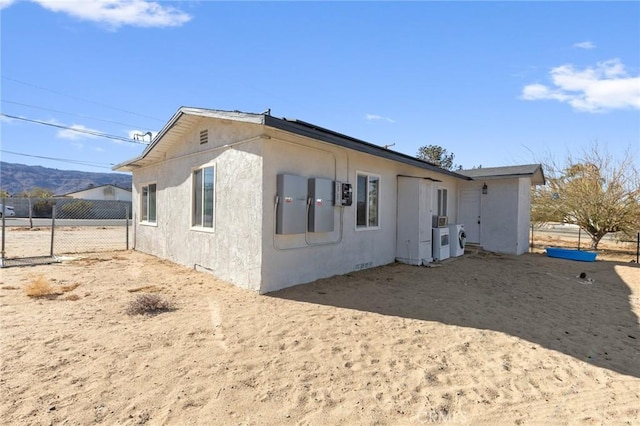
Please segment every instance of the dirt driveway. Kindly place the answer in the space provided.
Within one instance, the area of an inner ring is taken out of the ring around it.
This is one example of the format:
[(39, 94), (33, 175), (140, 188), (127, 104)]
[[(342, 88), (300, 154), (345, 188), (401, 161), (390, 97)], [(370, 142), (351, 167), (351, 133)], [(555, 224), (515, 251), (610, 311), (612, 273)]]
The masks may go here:
[[(450, 422), (461, 424), (640, 424), (640, 270), (635, 264), (601, 261), (585, 264), (531, 254), (515, 257), (477, 252), (430, 269), (396, 264), (327, 279), (262, 296), (233, 287), (212, 277), (139, 252), (110, 252), (61, 264), (2, 269), (0, 283), (0, 416), (5, 424), (274, 424), (339, 424), (414, 425)], [(158, 294), (178, 308), (155, 316), (131, 316), (124, 313), (132, 300), (142, 293)], [(25, 290), (36, 281), (49, 283), (62, 294), (49, 298), (30, 298)]]

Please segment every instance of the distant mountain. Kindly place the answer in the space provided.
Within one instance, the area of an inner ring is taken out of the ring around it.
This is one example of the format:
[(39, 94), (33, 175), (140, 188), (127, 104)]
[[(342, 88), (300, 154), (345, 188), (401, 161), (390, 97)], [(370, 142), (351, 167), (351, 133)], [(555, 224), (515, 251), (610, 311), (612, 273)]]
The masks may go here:
[(117, 173), (98, 173), (55, 169), (38, 166), (31, 166), (4, 162), (0, 162), (0, 188), (15, 196), (25, 190), (29, 190), (35, 187), (45, 188), (51, 191), (56, 195), (62, 195), (67, 193), (85, 189), (91, 185), (96, 186), (110, 184), (123, 188), (131, 189), (132, 183), (132, 175)]

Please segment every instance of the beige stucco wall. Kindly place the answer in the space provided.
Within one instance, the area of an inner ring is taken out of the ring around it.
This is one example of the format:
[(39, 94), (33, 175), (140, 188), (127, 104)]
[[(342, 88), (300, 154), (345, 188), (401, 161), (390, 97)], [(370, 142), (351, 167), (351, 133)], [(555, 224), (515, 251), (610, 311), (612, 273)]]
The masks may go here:
[[(269, 292), (293, 285), (312, 281), (322, 278), (395, 262), (396, 252), (397, 175), (404, 175), (436, 178), (444, 181), (433, 185), (449, 189), (449, 208), (452, 213), (456, 211), (456, 197), (457, 179), (377, 157), (269, 129), (270, 140), (265, 141), (264, 153), (263, 248), (262, 293)], [(274, 235), (274, 213), (277, 178), (279, 172), (303, 176), (308, 178), (317, 177), (352, 183), (354, 190), (354, 202), (351, 207), (334, 207), (335, 231), (328, 233), (304, 235)], [(380, 176), (379, 227), (375, 229), (356, 230), (356, 175), (359, 171)]]
[[(211, 271), (220, 278), (247, 289), (259, 290), (260, 282), (262, 223), (262, 142), (259, 138), (260, 127), (234, 122), (223, 122), (204, 119), (182, 141), (167, 152), (165, 161), (135, 171), (133, 180), (135, 225), (135, 248), (184, 265)], [(191, 227), (192, 182), (192, 171), (205, 165), (215, 165), (215, 230), (197, 230)], [(156, 225), (140, 223), (140, 187), (149, 183), (157, 183), (157, 221)], [(205, 128), (209, 128), (209, 142), (203, 145), (199, 144), (199, 132)], [(249, 140), (225, 149), (226, 144)]]
[[(167, 152), (164, 160), (153, 165), (135, 170), (133, 184), (135, 227), (134, 240), (135, 248), (190, 267), (200, 268), (241, 287), (265, 293), (326, 277), (395, 262), (397, 255), (397, 233), (406, 224), (397, 223), (398, 175), (437, 179), (441, 182), (431, 182), (431, 209), (435, 211), (437, 190), (445, 187), (448, 191), (449, 224), (457, 223), (458, 195), (461, 188), (480, 187), (483, 181), (470, 182), (270, 128), (259, 125), (203, 118)], [(333, 232), (275, 236), (275, 207), (277, 175), (281, 173), (349, 182), (354, 186), (354, 204), (347, 207), (333, 207), (335, 228)], [(528, 249), (529, 204), (529, 178), (488, 180), (488, 194), (481, 196), (481, 245), (488, 250), (505, 253), (522, 254)], [(191, 225), (192, 171), (206, 165), (215, 166), (215, 228), (211, 230), (194, 229)], [(380, 176), (379, 226), (374, 229), (356, 229), (357, 175), (358, 171)], [(140, 189), (149, 182), (157, 184), (157, 223), (140, 223)], [(200, 130), (209, 129), (209, 143), (202, 145), (199, 141)]]
[(518, 212), (518, 218), (517, 243), (516, 254), (522, 254), (529, 251), (530, 239), (530, 231), (531, 193), (531, 178), (527, 177), (518, 179), (519, 190), (518, 203), (519, 201)]
[(506, 178), (504, 179), (489, 179), (462, 183), (460, 188), (475, 188), (480, 190), (485, 181), (488, 187), (487, 193), (480, 196), (481, 225), (480, 230), (480, 244), (484, 249), (500, 253), (513, 254), (521, 254), (528, 251), (530, 218), (530, 197), (529, 193), (531, 182), (530, 178)]

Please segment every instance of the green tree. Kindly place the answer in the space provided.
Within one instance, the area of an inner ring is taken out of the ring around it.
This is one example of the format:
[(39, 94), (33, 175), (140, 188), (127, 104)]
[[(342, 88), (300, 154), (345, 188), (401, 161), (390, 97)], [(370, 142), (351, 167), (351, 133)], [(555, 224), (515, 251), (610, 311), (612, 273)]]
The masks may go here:
[(53, 192), (45, 188), (38, 187), (34, 187), (30, 190), (25, 190), (20, 193), (20, 197), (27, 198), (49, 198), (53, 197)]
[(546, 164), (547, 185), (532, 190), (532, 206), (531, 217), (533, 222), (548, 222), (553, 221), (576, 224), (591, 237), (591, 248), (596, 251), (600, 241), (607, 233), (620, 232), (630, 235), (640, 230), (640, 173), (634, 164), (633, 157), (628, 153), (619, 161), (595, 145), (579, 159), (568, 158), (565, 166), (560, 168)]
[[(454, 153), (450, 153), (443, 147), (436, 145), (428, 145), (419, 147), (416, 157), (422, 160), (427, 161), (440, 167), (449, 170), (454, 170), (454, 160), (455, 156)], [(461, 170), (462, 166), (457, 166), (456, 170)]]

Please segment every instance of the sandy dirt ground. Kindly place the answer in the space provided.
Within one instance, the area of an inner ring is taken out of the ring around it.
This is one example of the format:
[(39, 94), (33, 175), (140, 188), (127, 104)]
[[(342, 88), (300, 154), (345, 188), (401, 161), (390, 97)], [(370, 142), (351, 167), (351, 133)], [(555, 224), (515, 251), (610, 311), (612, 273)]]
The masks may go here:
[[(194, 271), (138, 252), (110, 252), (58, 264), (2, 269), (0, 283), (0, 414), (3, 424), (189, 424), (290, 425), (367, 424), (374, 425), (475, 424), (640, 424), (640, 270), (636, 264), (606, 261), (584, 263), (548, 258), (542, 255), (503, 256), (472, 250), (466, 255), (431, 268), (395, 264), (322, 280), (263, 296), (228, 285), (209, 274)], [(152, 316), (132, 316), (124, 313), (132, 300), (145, 291), (157, 294), (176, 304), (176, 310)], [(54, 298), (29, 298), (24, 291), (35, 280), (45, 280), (55, 286), (79, 286)]]

